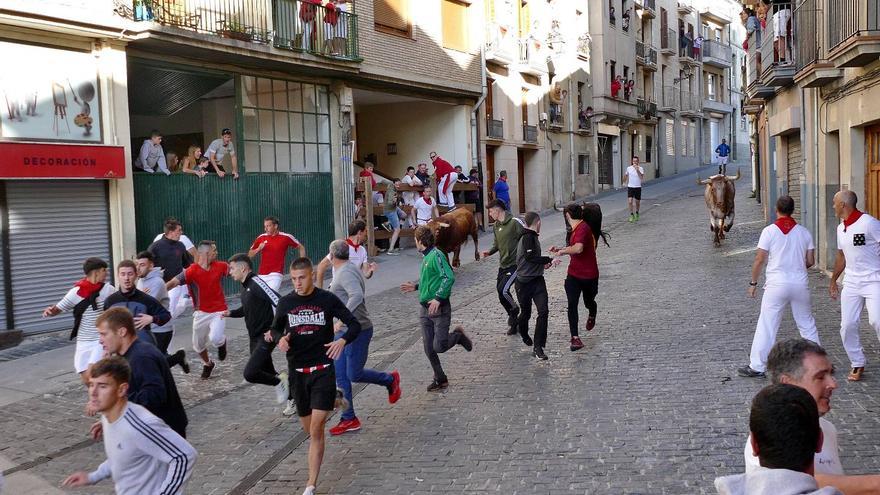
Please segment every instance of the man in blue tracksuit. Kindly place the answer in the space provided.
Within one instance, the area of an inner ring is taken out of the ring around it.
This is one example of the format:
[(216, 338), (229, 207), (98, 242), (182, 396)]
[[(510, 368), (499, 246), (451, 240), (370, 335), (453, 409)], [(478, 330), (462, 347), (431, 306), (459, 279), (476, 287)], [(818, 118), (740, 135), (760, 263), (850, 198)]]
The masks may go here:
[[(133, 314), (137, 335), (142, 341), (157, 346), (157, 342), (151, 330), (151, 325), (163, 326), (171, 320), (171, 313), (155, 298), (136, 288), (137, 274), (136, 264), (130, 260), (122, 260), (117, 267), (117, 283), (120, 290), (107, 298), (104, 303), (104, 310), (119, 306), (127, 308)], [(178, 364), (178, 358), (172, 358), (170, 365)]]
[(718, 156), (719, 174), (726, 174), (726, 165), (727, 165), (730, 152), (730, 146), (726, 143), (726, 139), (722, 139), (722, 143), (716, 147), (715, 152)]

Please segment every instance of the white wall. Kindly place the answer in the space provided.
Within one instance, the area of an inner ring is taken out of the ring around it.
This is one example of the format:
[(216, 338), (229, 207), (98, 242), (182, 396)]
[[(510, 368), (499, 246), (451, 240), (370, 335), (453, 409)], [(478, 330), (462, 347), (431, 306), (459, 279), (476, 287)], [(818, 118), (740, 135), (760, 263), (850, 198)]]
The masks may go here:
[[(206, 141), (205, 146), (215, 139), (220, 137), (223, 128), (229, 128), (235, 131), (235, 105), (233, 97), (203, 100), (202, 113), (202, 127)], [(238, 140), (241, 136), (234, 136)]]
[[(425, 101), (362, 106), (356, 106), (357, 144), (358, 160), (370, 153), (376, 153), (377, 159), (376, 170), (387, 176), (404, 176), (407, 166), (416, 166), (422, 162), (430, 164), (429, 153), (435, 151), (454, 166), (459, 164), (466, 171), (472, 166), (468, 148), (470, 139), (469, 113), (472, 107), (465, 105), (450, 105)], [(397, 143), (397, 155), (387, 155), (388, 143)]]

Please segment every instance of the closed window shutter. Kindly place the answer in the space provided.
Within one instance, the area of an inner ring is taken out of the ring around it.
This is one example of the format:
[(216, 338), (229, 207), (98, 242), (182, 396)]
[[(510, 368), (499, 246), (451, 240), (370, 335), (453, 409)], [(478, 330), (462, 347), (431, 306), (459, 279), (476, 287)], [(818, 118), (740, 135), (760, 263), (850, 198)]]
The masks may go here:
[(374, 18), (375, 24), (385, 27), (403, 32), (409, 32), (409, 22), (407, 12), (408, 4), (408, 0), (375, 0), (374, 5)]
[(487, 22), (494, 22), (496, 18), (495, 4), (495, 0), (486, 0), (486, 12)]
[(520, 6), (520, 37), (524, 38), (528, 36), (530, 32), (530, 20), (529, 5), (526, 3), (521, 3)]
[(666, 140), (667, 156), (674, 156), (675, 154), (674, 147), (675, 149), (674, 128), (674, 121), (670, 120), (666, 120)]
[(442, 6), (441, 13), (443, 36), (443, 47), (463, 51), (467, 51), (467, 6), (456, 1), (452, 0), (442, 0)]
[(682, 128), (681, 139), (681, 156), (687, 156), (688, 131), (688, 121), (681, 121)]

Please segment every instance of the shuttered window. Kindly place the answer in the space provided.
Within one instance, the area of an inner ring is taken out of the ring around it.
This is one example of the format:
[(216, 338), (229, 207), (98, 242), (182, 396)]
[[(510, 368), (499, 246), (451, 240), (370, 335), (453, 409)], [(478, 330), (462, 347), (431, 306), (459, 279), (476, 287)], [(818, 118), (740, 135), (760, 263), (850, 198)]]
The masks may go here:
[(683, 120), (682, 119), (681, 124), (682, 130), (680, 144), (681, 156), (687, 156), (688, 132), (688, 122)]
[(487, 22), (495, 22), (496, 18), (495, 0), (486, 0), (486, 18)]
[(529, 5), (526, 1), (522, 1), (519, 5), (520, 5), (519, 16), (519, 32), (520, 38), (526, 38), (530, 33), (530, 21), (531, 23)]
[(441, 12), (442, 28), (442, 43), (445, 48), (461, 51), (468, 51), (468, 40), (467, 5), (454, 0), (442, 0)]
[(411, 27), (409, 17), (409, 0), (374, 0), (374, 23), (377, 29), (388, 32), (409, 36), (411, 35)]
[(666, 120), (666, 152), (667, 156), (675, 156), (675, 151), (674, 120)]

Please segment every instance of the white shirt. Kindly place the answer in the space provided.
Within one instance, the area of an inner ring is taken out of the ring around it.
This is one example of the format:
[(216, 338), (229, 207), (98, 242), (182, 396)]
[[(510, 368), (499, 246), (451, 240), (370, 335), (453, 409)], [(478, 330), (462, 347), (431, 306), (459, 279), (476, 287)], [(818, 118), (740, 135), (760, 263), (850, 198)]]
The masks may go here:
[[(823, 442), (822, 451), (814, 455), (814, 466), (816, 474), (839, 475), (843, 475), (844, 471), (839, 456), (839, 450), (836, 427), (829, 421), (822, 417), (820, 417), (818, 422), (823, 433)], [(760, 466), (759, 458), (753, 454), (751, 443), (751, 435), (749, 435), (745, 447), (744, 453), (746, 473), (751, 473)]]
[(631, 165), (626, 169), (627, 178), (628, 180), (627, 187), (634, 188), (638, 188), (642, 187), (642, 180), (638, 173), (644, 174), (644, 170), (643, 167), (639, 166), (637, 171), (635, 166)]
[(797, 225), (785, 235), (776, 224), (771, 224), (763, 229), (758, 242), (757, 248), (768, 252), (768, 257), (765, 278), (765, 287), (787, 284), (808, 285), (808, 276), (806, 266), (806, 251), (816, 249), (810, 232), (803, 226)]
[(436, 200), (432, 199), (430, 204), (427, 203), (423, 197), (419, 197), (415, 202), (413, 206), (416, 211), (416, 216), (417, 224), (421, 225), (425, 224), (432, 219), (433, 210), (436, 206)]
[[(189, 250), (195, 247), (192, 241), (185, 235), (181, 235), (180, 242), (184, 244), (186, 250)], [(165, 234), (160, 233), (155, 237), (153, 242), (160, 240)]]
[[(354, 265), (359, 269), (360, 269), (363, 264), (368, 262), (368, 254), (366, 248), (362, 244), (355, 247), (349, 244), (349, 262)], [(332, 277), (335, 278), (335, 268), (331, 266)], [(329, 253), (325, 258), (329, 262), (331, 262)]]
[[(402, 194), (403, 200), (405, 205), (414, 205), (420, 195), (419, 193), (415, 192), (403, 192)], [(421, 186), (422, 184), (421, 180), (414, 176), (410, 177), (411, 176), (407, 175), (403, 177), (402, 182), (407, 185), (412, 186)]]
[(880, 282), (880, 222), (864, 212), (861, 217), (844, 231), (844, 223), (839, 224), (837, 230), (837, 243), (838, 249), (842, 250), (846, 261), (844, 285), (856, 284), (863, 282)]

